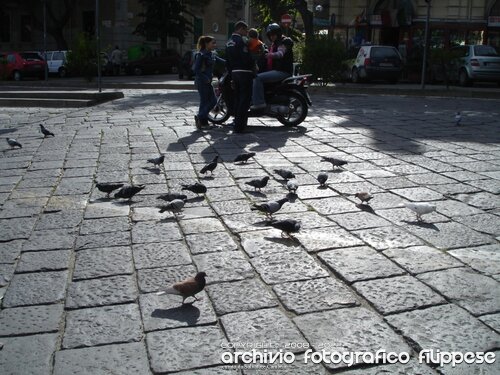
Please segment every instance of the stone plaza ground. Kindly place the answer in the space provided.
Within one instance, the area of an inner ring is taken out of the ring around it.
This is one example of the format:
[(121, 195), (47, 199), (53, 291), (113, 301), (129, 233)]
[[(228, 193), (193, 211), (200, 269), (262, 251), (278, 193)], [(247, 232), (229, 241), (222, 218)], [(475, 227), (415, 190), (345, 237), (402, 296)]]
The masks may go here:
[[(0, 155), (0, 374), (275, 374), (379, 374), (442, 375), (500, 374), (500, 362), (440, 366), (419, 358), (420, 351), (491, 352), (500, 357), (500, 109), (498, 100), (314, 93), (309, 117), (299, 127), (289, 130), (270, 118), (250, 119), (249, 133), (232, 135), (228, 126), (196, 131), (192, 122), (198, 103), (197, 92), (186, 90), (126, 90), (124, 99), (85, 109), (1, 108), (0, 125), (1, 136), (17, 138), (24, 148), (10, 150), (5, 140)], [(283, 198), (288, 192), (273, 169), (292, 169), (299, 184), (296, 200), (283, 206), (275, 218), (295, 218), (303, 224), (295, 240), (282, 238), (278, 230), (268, 227), (264, 216), (249, 209), (252, 203)], [(307, 345), (315, 352), (407, 352), (411, 359), (391, 364), (305, 363)], [(238, 344), (248, 345), (236, 351), (265, 350), (294, 353), (295, 363), (267, 368), (226, 366), (221, 360)], [(199, 180), (209, 188), (205, 198), (189, 193), (182, 217), (158, 212), (158, 195)], [(198, 303), (182, 306), (180, 296), (155, 294), (161, 289), (198, 271), (207, 272), (207, 285)], [(130, 203), (107, 198), (94, 187), (96, 182), (113, 181), (147, 185)], [(432, 202), (438, 209), (417, 222), (414, 213), (401, 206), (405, 202)], [(212, 177), (199, 176), (199, 169), (217, 154), (222, 158)], [(257, 193), (245, 184), (245, 180), (271, 175), (269, 185)], [(322, 156), (335, 156), (349, 161), (344, 170), (332, 171), (329, 163), (320, 162)], [(255, 158), (240, 166), (231, 161), (243, 150), (257, 152)], [(354, 193), (367, 190), (374, 195), (369, 208), (359, 205)], [(145, 161), (164, 152), (164, 164), (158, 171)], [(320, 171), (329, 172), (328, 188), (320, 189), (315, 178)], [(44, 139), (38, 129), (41, 122), (57, 136)], [(455, 112), (462, 111), (461, 127), (454, 124)]]

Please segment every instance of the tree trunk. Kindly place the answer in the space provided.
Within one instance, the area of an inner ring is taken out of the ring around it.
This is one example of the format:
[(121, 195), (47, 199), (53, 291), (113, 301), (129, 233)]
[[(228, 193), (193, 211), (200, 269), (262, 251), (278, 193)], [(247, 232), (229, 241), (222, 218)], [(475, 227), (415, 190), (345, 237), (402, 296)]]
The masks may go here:
[(295, 7), (300, 14), (304, 23), (304, 28), (306, 40), (306, 45), (311, 43), (314, 39), (313, 13), (307, 9), (307, 4), (305, 0), (296, 1)]

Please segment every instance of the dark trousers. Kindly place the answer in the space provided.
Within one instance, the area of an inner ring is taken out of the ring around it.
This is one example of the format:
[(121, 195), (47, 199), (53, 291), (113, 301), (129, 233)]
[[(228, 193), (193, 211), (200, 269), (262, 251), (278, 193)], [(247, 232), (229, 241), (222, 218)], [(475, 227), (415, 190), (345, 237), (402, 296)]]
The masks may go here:
[(200, 97), (200, 101), (198, 115), (199, 119), (203, 121), (207, 121), (209, 112), (213, 109), (217, 102), (213, 88), (213, 86), (209, 83), (203, 82), (200, 78), (200, 80), (196, 79), (196, 86)]
[(232, 79), (234, 83), (234, 132), (241, 132), (245, 130), (248, 120), (248, 113), (250, 105), (252, 93), (253, 73), (249, 72), (232, 72)]

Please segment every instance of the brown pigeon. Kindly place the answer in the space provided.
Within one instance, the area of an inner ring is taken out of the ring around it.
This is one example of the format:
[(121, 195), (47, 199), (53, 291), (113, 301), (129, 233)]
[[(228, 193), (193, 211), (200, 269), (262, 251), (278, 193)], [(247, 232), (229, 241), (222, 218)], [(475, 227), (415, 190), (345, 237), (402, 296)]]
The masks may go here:
[(366, 192), (359, 192), (355, 194), (355, 198), (356, 197), (363, 203), (369, 204), (368, 203), (373, 197), (370, 193)]
[(199, 300), (195, 295), (203, 290), (206, 284), (206, 279), (205, 281), (206, 273), (204, 272), (198, 272), (195, 277), (190, 277), (186, 279), (176, 283), (162, 291), (156, 293), (157, 295), (170, 294), (179, 295), (183, 297), (182, 305), (184, 302), (188, 297), (193, 297), (197, 301)]

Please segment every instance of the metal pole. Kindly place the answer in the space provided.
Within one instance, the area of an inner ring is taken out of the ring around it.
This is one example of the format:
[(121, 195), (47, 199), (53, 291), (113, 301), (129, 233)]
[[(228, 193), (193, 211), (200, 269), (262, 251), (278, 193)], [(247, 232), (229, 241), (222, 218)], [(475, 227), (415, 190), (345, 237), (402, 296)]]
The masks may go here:
[(246, 23), (250, 25), (250, 0), (243, 0), (244, 2), (244, 19)]
[(46, 0), (43, 0), (43, 43), (44, 59), (47, 65), (45, 71), (45, 81), (49, 80), (48, 79), (48, 68), (46, 48)]
[(97, 77), (98, 91), (101, 92), (102, 90), (101, 74), (100, 47), (100, 37), (99, 16), (99, 0), (96, 0), (95, 22), (96, 39), (97, 59)]
[(429, 46), (428, 45), (429, 24), (430, 16), (430, 6), (431, 0), (425, 0), (427, 4), (427, 11), (425, 28), (424, 41), (424, 45), (423, 62), (422, 66), (421, 83), (421, 89), (423, 90), (425, 87), (426, 65), (427, 67), (427, 58)]

